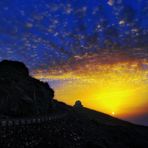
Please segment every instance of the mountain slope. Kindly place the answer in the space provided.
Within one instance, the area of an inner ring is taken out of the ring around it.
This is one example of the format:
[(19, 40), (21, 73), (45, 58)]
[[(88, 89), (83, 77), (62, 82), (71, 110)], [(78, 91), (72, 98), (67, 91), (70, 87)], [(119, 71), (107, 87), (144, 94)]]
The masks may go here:
[[(7, 115), (7, 119), (0, 118), (0, 147), (3, 148), (38, 148), (42, 147), (59, 148), (123, 148), (148, 148), (148, 127), (140, 126), (135, 125), (115, 118), (100, 112), (97, 112), (81, 106), (76, 106), (72, 107), (62, 102), (57, 101), (52, 99), (53, 95), (53, 91), (47, 84), (33, 78), (29, 76), (29, 72), (23, 63), (11, 61), (4, 61), (0, 63), (0, 115)], [(36, 88), (36, 97), (32, 97), (34, 93), (34, 89), (31, 88)], [(48, 99), (50, 99), (50, 103), (48, 103)], [(50, 109), (50, 112), (47, 110)], [(31, 103), (27, 103), (31, 101)], [(40, 111), (38, 115), (38, 111)]]

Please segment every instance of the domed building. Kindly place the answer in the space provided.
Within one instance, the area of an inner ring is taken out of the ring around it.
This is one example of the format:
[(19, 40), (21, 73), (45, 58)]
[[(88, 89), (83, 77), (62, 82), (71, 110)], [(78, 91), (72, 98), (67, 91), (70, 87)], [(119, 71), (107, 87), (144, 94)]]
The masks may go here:
[(74, 105), (74, 108), (78, 108), (78, 109), (83, 107), (83, 106), (80, 100), (77, 100)]

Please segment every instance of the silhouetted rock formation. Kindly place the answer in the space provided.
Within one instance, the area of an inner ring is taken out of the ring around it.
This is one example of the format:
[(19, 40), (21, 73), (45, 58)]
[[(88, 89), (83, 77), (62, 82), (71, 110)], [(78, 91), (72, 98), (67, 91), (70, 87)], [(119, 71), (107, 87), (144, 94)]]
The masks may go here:
[[(76, 101), (74, 107), (72, 107), (56, 100), (53, 100), (54, 92), (47, 83), (44, 83), (29, 76), (28, 70), (24, 64), (19, 62), (7, 61), (2, 61), (0, 64), (0, 114), (3, 116), (13, 117), (6, 120), (0, 120), (0, 148), (18, 148), (22, 147), (25, 148), (38, 148), (42, 147), (59, 148), (148, 148), (148, 127), (138, 126), (130, 123), (110, 116), (103, 113), (88, 109), (82, 106), (81, 101)], [(52, 112), (49, 116), (48, 111), (52, 103)], [(13, 118), (19, 116), (22, 118)]]
[(0, 115), (3, 116), (12, 116), (14, 117), (23, 116), (44, 115), (48, 113), (50, 104), (52, 99), (54, 95), (54, 91), (49, 87), (48, 83), (44, 83), (36, 79), (29, 76), (29, 71), (27, 67), (22, 63), (20, 62), (4, 60), (5, 61), (0, 62)]

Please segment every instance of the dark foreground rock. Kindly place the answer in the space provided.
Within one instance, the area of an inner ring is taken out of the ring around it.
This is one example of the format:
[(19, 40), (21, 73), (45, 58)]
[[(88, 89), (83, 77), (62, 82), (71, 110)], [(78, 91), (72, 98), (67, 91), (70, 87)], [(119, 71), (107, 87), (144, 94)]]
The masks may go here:
[(26, 66), (22, 63), (18, 62), (6, 61), (2, 61), (0, 64), (0, 116), (1, 114), (0, 123), (0, 148), (67, 148), (148, 148), (148, 127), (141, 126), (135, 125), (130, 123), (110, 116), (105, 114), (88, 109), (82, 106), (81, 102), (78, 101), (74, 107), (69, 106), (62, 102), (53, 99), (54, 92), (47, 83), (44, 83), (29, 76), (29, 72)]
[(51, 101), (54, 95), (54, 91), (50, 88), (48, 84), (40, 81), (29, 76), (29, 71), (28, 69), (23, 63), (14, 61), (9, 61), (5, 60), (1, 62), (0, 63), (0, 116), (3, 117), (18, 117), (39, 115), (43, 115), (47, 114), (50, 108), (49, 107), (51, 103)]
[(40, 147), (49, 148), (148, 148), (148, 128), (146, 127), (138, 126), (130, 124), (120, 125), (118, 122), (118, 125), (109, 125), (110, 123), (104, 124), (99, 122), (94, 118), (90, 119), (85, 116), (78, 111), (72, 109), (63, 115), (65, 116), (59, 115), (53, 115), (56, 117), (51, 120), (46, 122), (38, 123), (33, 123), (25, 125), (4, 126), (0, 126), (0, 132), (1, 130), (0, 139), (0, 144), (1, 148), (21, 148), (19, 147), (28, 148), (42, 148)]

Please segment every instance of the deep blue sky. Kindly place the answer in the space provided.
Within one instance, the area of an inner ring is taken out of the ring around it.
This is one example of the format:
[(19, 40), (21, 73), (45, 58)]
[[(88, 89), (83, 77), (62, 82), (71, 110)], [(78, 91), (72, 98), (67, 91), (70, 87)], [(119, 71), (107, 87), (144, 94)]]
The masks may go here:
[(100, 54), (104, 48), (108, 48), (110, 53), (112, 48), (115, 49), (120, 49), (120, 51), (126, 51), (129, 55), (131, 54), (128, 48), (139, 47), (145, 48), (141, 52), (147, 59), (146, 51), (147, 53), (148, 35), (148, 1), (144, 0), (110, 0), (110, 2), (107, 0), (5, 0), (0, 2), (0, 60), (5, 59), (10, 59), (24, 61), (30, 68), (45, 68), (49, 65), (57, 65), (70, 59), (77, 55), (91, 54), (94, 53)]

